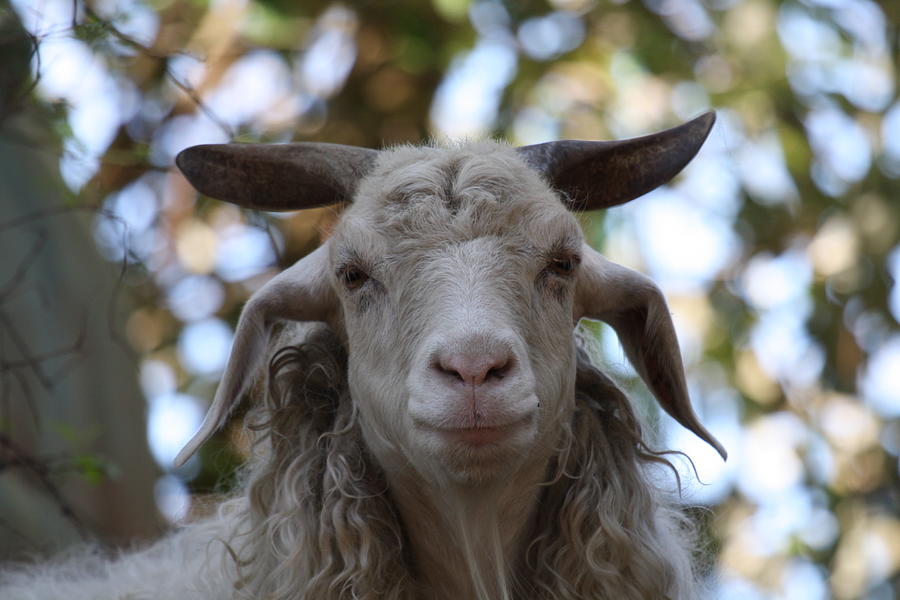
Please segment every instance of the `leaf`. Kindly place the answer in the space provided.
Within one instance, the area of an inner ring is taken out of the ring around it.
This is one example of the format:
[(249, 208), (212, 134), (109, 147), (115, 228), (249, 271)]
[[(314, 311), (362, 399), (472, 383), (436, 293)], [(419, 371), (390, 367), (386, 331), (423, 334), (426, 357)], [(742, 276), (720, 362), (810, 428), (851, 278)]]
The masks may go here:
[(82, 478), (91, 484), (96, 485), (107, 479), (112, 478), (113, 470), (110, 463), (100, 457), (89, 455), (80, 455), (73, 458), (73, 463), (76, 470)]

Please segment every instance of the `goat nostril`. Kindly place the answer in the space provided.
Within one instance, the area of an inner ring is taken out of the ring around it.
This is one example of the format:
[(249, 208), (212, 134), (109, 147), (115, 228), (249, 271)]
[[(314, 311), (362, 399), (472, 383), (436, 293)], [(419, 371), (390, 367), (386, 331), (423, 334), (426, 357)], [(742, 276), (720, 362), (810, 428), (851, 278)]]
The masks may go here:
[(434, 362), (432, 366), (433, 368), (445, 376), (455, 379), (461, 382), (465, 382), (465, 379), (459, 371), (443, 359), (439, 359)]
[(453, 381), (476, 386), (504, 379), (511, 371), (513, 367), (513, 359), (508, 356), (499, 357), (487, 355), (448, 354), (433, 361), (431, 367), (447, 380), (453, 379)]
[(495, 379), (501, 380), (506, 377), (510, 369), (510, 360), (506, 359), (501, 364), (491, 367), (486, 374), (485, 379), (486, 380), (494, 378)]

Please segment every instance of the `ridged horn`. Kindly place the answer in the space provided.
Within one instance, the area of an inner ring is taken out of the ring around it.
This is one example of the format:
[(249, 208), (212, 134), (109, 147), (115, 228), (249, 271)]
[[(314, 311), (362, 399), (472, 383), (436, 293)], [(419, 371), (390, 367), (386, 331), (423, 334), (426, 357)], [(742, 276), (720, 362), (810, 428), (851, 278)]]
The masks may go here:
[(589, 141), (563, 140), (520, 147), (516, 149), (531, 167), (542, 173), (553, 188), (562, 193), (569, 207), (574, 210), (591, 210), (605, 208), (625, 203), (646, 193), (669, 181), (683, 169), (699, 150), (715, 122), (715, 112), (709, 112), (675, 128), (640, 137), (617, 141)]
[(182, 151), (176, 158), (176, 164), (191, 184), (204, 195), (248, 208), (272, 211), (290, 211), (351, 201), (358, 183), (370, 170), (377, 155), (377, 150), (352, 146), (313, 142), (302, 142), (286, 144), (214, 144), (193, 146)]

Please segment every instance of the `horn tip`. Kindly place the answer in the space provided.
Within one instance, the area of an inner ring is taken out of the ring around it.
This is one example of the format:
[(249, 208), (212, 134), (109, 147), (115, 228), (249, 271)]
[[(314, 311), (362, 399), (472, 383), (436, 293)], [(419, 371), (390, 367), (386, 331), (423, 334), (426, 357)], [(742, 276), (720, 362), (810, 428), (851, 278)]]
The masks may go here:
[(713, 110), (709, 110), (692, 120), (691, 124), (697, 125), (703, 132), (702, 137), (705, 139), (713, 127), (716, 121), (716, 112)]
[(192, 447), (191, 449), (192, 444), (189, 444), (180, 451), (174, 460), (172, 464), (175, 469), (179, 468), (185, 464), (193, 455), (195, 451)]
[(201, 445), (208, 439), (212, 432), (205, 422), (201, 428), (188, 442), (179, 452), (176, 456), (173, 462), (173, 467), (178, 468), (184, 465), (198, 450)]
[(203, 160), (203, 146), (191, 146), (180, 151), (176, 156), (174, 161), (176, 166), (183, 174), (187, 175), (195, 173)]
[(724, 463), (728, 458), (728, 452), (720, 442), (710, 435), (705, 441), (711, 445), (721, 457)]
[(191, 160), (191, 153), (192, 147), (189, 147), (180, 151), (176, 156), (174, 162), (177, 168), (183, 173), (185, 172), (186, 168), (188, 168)]

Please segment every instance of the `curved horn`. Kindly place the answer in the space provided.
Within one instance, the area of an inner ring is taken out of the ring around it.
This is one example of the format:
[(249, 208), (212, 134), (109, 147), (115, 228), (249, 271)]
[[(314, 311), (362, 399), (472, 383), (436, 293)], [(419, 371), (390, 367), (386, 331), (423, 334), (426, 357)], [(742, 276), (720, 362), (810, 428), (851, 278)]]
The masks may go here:
[(295, 210), (351, 201), (360, 179), (366, 175), (374, 163), (378, 151), (370, 149), (336, 144), (304, 142), (287, 144), (217, 144), (193, 146), (180, 152), (176, 158), (175, 163), (191, 184), (204, 195), (248, 208), (273, 211)]
[(691, 121), (675, 128), (641, 137), (618, 141), (585, 141), (565, 140), (520, 147), (516, 149), (531, 167), (543, 174), (554, 189), (563, 193), (570, 209), (577, 210), (589, 210), (605, 208), (625, 203), (646, 193), (667, 182), (680, 172), (697, 153), (708, 135), (715, 121), (715, 113), (708, 112)]
[(267, 346), (273, 325), (280, 320), (305, 321), (329, 321), (338, 303), (328, 280), (328, 252), (327, 243), (272, 279), (252, 296), (242, 310), (232, 345), (232, 350), (212, 404), (199, 430), (175, 458), (175, 467), (182, 466), (205, 441), (224, 425), (245, 391), (253, 382), (267, 357)]
[(725, 460), (728, 456), (723, 446), (700, 422), (691, 405), (680, 352), (673, 323), (662, 292), (650, 279), (636, 272), (611, 262), (586, 245), (583, 245), (583, 257), (576, 290), (575, 319), (583, 317), (601, 320), (611, 325), (616, 332), (629, 360), (663, 409), (683, 426), (711, 445)]

